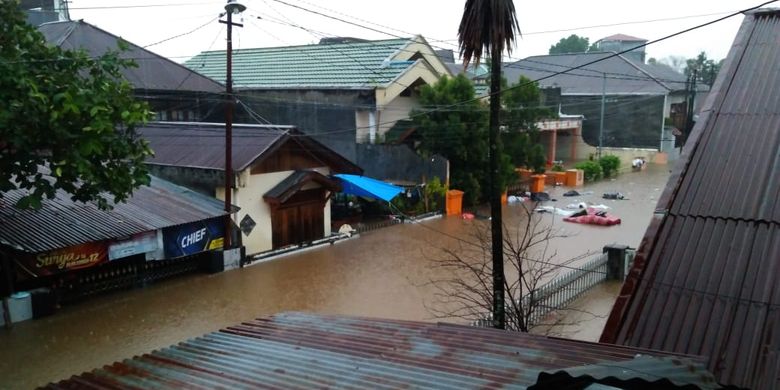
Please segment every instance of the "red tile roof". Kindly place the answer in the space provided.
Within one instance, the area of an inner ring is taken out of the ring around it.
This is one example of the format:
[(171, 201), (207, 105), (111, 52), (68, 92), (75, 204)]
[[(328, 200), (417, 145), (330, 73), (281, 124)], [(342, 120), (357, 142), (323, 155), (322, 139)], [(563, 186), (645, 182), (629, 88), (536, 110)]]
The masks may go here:
[(780, 39), (780, 10), (763, 10), (747, 14), (705, 106), (657, 208), (656, 215), (638, 251), (635, 263), (614, 306), (601, 340), (631, 346), (710, 356), (710, 369), (722, 383), (758, 389), (780, 388)]

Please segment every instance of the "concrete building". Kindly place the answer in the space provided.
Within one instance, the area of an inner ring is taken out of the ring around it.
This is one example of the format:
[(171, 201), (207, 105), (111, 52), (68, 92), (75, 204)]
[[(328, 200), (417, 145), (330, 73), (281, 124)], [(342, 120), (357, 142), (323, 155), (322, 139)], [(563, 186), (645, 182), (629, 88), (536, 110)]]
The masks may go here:
[[(372, 165), (377, 163), (375, 153), (367, 145), (384, 143), (386, 133), (400, 120), (407, 117), (412, 109), (419, 106), (419, 86), (434, 84), (440, 77), (452, 74), (421, 35), (412, 38), (369, 41), (352, 38), (326, 39), (318, 44), (297, 46), (242, 49), (234, 51), (233, 58), (233, 78), (239, 104), (237, 120), (246, 123), (266, 122), (292, 124), (371, 173)], [(226, 58), (224, 50), (202, 52), (185, 63), (189, 68), (220, 81), (225, 80)], [(382, 165), (421, 164), (421, 161), (381, 161)], [(390, 179), (420, 180), (419, 177)]]
[[(670, 117), (673, 111), (685, 105), (687, 94), (687, 81), (685, 76), (662, 64), (646, 64), (630, 57), (609, 52), (588, 52), (583, 53), (535, 56), (504, 65), (503, 72), (510, 83), (516, 82), (522, 75), (532, 80), (545, 78), (538, 83), (543, 88), (560, 88), (561, 112), (584, 115), (582, 138), (573, 140), (580, 143), (578, 158), (587, 158), (600, 144), (607, 148), (630, 148), (629, 158), (637, 153), (643, 154), (650, 159), (657, 151), (675, 153), (673, 131), (665, 126), (666, 118)], [(603, 128), (601, 133), (601, 107), (602, 95), (605, 102)]]
[(624, 56), (640, 63), (644, 63), (646, 59), (646, 52), (644, 46), (638, 47), (647, 43), (646, 39), (636, 37), (624, 34), (616, 34), (601, 39), (595, 42), (594, 43), (596, 50), (604, 52), (622, 52), (628, 50), (632, 51), (623, 54)]

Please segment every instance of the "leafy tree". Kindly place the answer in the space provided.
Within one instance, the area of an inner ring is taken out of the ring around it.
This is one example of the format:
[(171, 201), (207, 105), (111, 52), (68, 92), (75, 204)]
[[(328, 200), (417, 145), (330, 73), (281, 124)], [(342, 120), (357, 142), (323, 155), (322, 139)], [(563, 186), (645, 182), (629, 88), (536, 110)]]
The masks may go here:
[(696, 82), (712, 86), (722, 64), (723, 60), (716, 62), (712, 59), (708, 59), (705, 52), (701, 52), (695, 58), (687, 59), (684, 74), (690, 77), (695, 71), (696, 75)]
[(422, 115), (417, 112), (413, 112), (415, 124), (421, 136), (420, 151), (424, 154), (439, 154), (449, 159), (451, 170), (451, 187), (465, 191), (465, 200), (467, 204), (476, 204), (482, 197), (483, 191), (488, 188), (485, 173), (488, 160), (487, 125), (487, 110), (478, 100), (474, 100), (475, 95), (472, 83), (464, 75), (460, 74), (453, 78), (444, 77), (432, 86), (426, 85), (421, 89), (420, 102), (425, 109), (436, 108), (466, 101), (468, 102), (452, 108), (435, 111)]
[(506, 128), (501, 137), (506, 153), (515, 167), (525, 166), (537, 171), (543, 171), (546, 160), (543, 148), (540, 143), (541, 139), (537, 125), (540, 120), (556, 117), (554, 111), (542, 105), (542, 97), (538, 84), (522, 75), (519, 80), (504, 94), (504, 107), (502, 125)]
[(112, 201), (124, 201), (136, 187), (149, 183), (148, 173), (143, 161), (152, 153), (145, 142), (137, 137), (134, 128), (151, 117), (146, 104), (134, 100), (131, 87), (121, 74), (122, 68), (135, 65), (130, 61), (121, 59), (116, 51), (92, 59), (85, 51), (70, 51), (47, 45), (43, 36), (33, 27), (27, 24), (15, 1), (0, 2), (0, 193), (16, 189), (26, 189), (28, 194), (17, 202), (16, 206), (22, 208), (39, 208), (44, 197), (52, 198), (57, 190), (67, 191), (75, 201), (95, 201), (102, 208), (109, 208)]
[(681, 56), (676, 56), (672, 55), (658, 60), (657, 62), (668, 66), (681, 73), (683, 73), (685, 69), (686, 65), (686, 59)]
[(573, 34), (568, 37), (562, 38), (555, 44), (550, 47), (549, 54), (581, 53), (589, 51), (590, 46), (589, 43), (589, 38), (585, 37), (581, 37), (575, 34)]

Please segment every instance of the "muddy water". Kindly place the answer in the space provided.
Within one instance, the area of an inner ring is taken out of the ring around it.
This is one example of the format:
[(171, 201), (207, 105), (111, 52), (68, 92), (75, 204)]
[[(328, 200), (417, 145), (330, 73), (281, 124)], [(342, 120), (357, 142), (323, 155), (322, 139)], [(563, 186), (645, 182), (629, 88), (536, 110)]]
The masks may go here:
[[(439, 232), (468, 239), (472, 224), (455, 217), (425, 222), (432, 229), (410, 224), (396, 226), (365, 234), (358, 238), (234, 271), (213, 275), (196, 275), (162, 283), (145, 289), (117, 293), (93, 299), (81, 304), (64, 308), (52, 317), (17, 324), (10, 330), (0, 329), (0, 388), (27, 388), (63, 378), (107, 363), (171, 344), (242, 321), (285, 311), (304, 311), (427, 321), (435, 320), (428, 307), (434, 303), (432, 287), (425, 283), (437, 276), (429, 264), (437, 247), (456, 247), (458, 241)], [(596, 194), (576, 199), (601, 202), (599, 195), (605, 191), (621, 191), (631, 200), (606, 202), (623, 221), (622, 225), (613, 227), (582, 226), (556, 221), (571, 237), (555, 241), (560, 257), (573, 256), (590, 250), (599, 251), (604, 244), (615, 242), (636, 246), (644, 232), (668, 174), (666, 169), (658, 168), (639, 173), (625, 174), (615, 181), (605, 181), (586, 188)], [(509, 222), (521, 220), (518, 205), (510, 205), (504, 210)], [(563, 207), (573, 199), (559, 197), (564, 189), (551, 189), (551, 195), (559, 200), (548, 204)]]

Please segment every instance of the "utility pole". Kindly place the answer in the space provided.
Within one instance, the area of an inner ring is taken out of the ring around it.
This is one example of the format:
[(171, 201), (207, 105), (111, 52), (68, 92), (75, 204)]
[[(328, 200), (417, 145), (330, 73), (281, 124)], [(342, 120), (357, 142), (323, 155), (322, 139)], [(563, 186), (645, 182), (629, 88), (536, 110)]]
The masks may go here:
[(691, 132), (693, 125), (693, 114), (695, 99), (697, 85), (696, 87), (698, 73), (697, 69), (693, 68), (691, 76), (691, 80), (689, 84), (689, 88), (687, 101), (686, 108), (686, 120), (683, 138), (683, 141), (681, 145), (681, 151)]
[(236, 0), (228, 0), (225, 6), (227, 21), (220, 20), (219, 22), (227, 25), (226, 95), (225, 122), (225, 174), (224, 207), (227, 214), (225, 221), (225, 232), (223, 249), (230, 249), (232, 245), (232, 187), (234, 183), (232, 164), (232, 118), (235, 105), (232, 88), (232, 27), (235, 26), (243, 27), (243, 24), (233, 22), (232, 19), (233, 14), (239, 14), (247, 8)]
[(502, 190), (499, 186), (499, 126), (501, 87), (501, 55), (503, 48), (499, 40), (499, 43), (494, 42), (491, 51), (491, 79), (489, 125), (489, 161), (490, 189), (489, 200), (491, 213), (492, 263), (493, 289), (493, 327), (504, 330), (506, 326), (505, 301), (505, 278), (503, 256), (504, 249), (501, 195)]
[(604, 119), (605, 113), (606, 79), (606, 73), (603, 73), (602, 92), (600, 114), (599, 139), (598, 156), (600, 159), (602, 156), (603, 141)]

